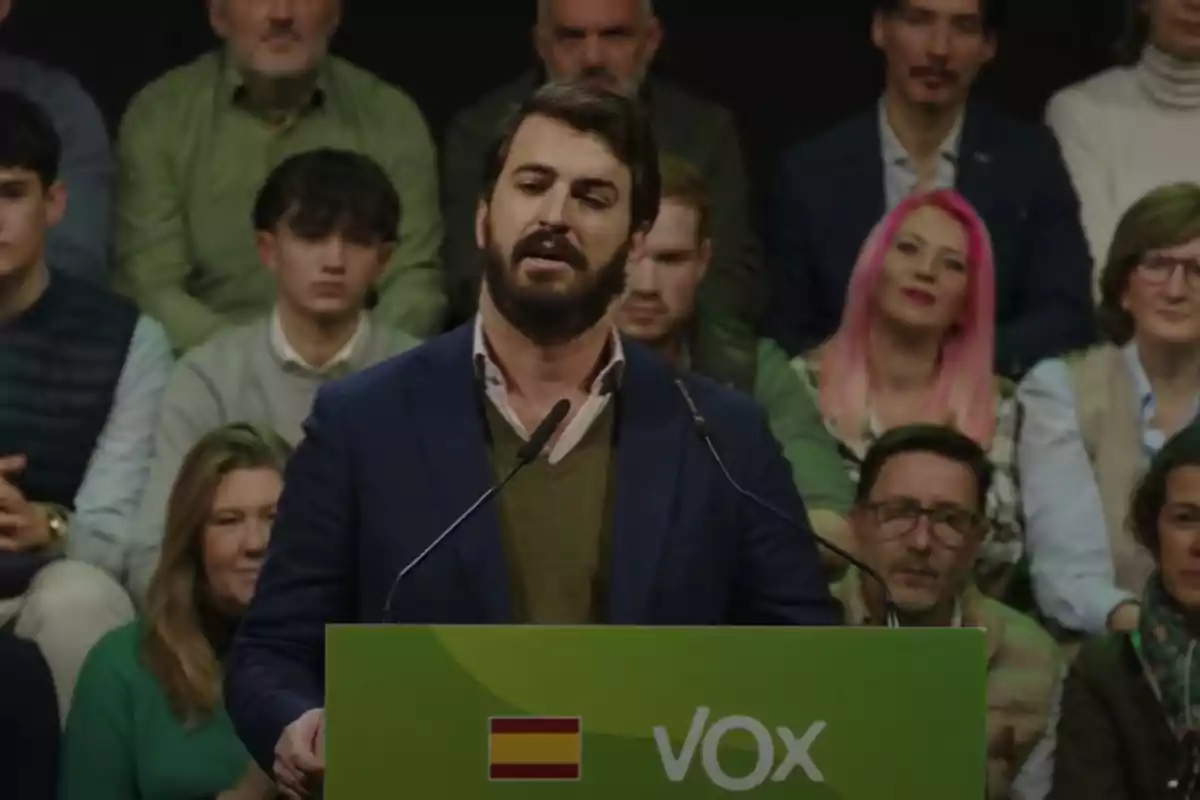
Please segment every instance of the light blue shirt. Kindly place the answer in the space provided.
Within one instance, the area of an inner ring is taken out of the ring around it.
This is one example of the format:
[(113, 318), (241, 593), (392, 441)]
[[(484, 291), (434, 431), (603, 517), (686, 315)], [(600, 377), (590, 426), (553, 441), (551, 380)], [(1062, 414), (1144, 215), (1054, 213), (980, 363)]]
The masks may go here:
[[(892, 209), (917, 188), (920, 178), (910, 155), (896, 136), (887, 119), (885, 100), (881, 98), (878, 107), (882, 159), (884, 168), (885, 196), (888, 209)], [(939, 155), (933, 189), (949, 189), (955, 186), (963, 122), (962, 113), (939, 149)]]
[(52, 269), (65, 271), (94, 283), (108, 283), (110, 242), (112, 223), (111, 196), (115, 165), (104, 120), (96, 105), (76, 80), (67, 74), (26, 59), (0, 51), (0, 88), (18, 91), (44, 109), (58, 132), (62, 146), (58, 177), (67, 190), (67, 206), (63, 218), (47, 233), (46, 260)]
[[(1132, 341), (1121, 350), (1135, 388), (1135, 401), (1140, 413), (1139, 423), (1144, 454), (1148, 460), (1160, 450), (1168, 437), (1160, 430), (1152, 425), (1157, 412), (1152, 388), (1140, 359), (1136, 345)], [(1200, 407), (1200, 396), (1193, 401), (1192, 411), (1190, 416), (1194, 419)]]
[(122, 578), (127, 550), (132, 539), (133, 522), (150, 470), (154, 446), (154, 436), (161, 403), (173, 363), (172, 350), (163, 326), (146, 316), (141, 316), (131, 338), (127, 357), (114, 392), (112, 407), (75, 498), (75, 510), (70, 520), (67, 536), (67, 556), (90, 563), (108, 572), (119, 582)]
[[(1042, 611), (1069, 629), (1095, 634), (1106, 630), (1108, 616), (1119, 602), (1136, 598), (1116, 586), (1103, 503), (1078, 422), (1072, 367), (1061, 359), (1051, 359), (1038, 364), (1019, 385), (1017, 396), (1025, 412), (1017, 456), (1026, 521), (1026, 539), (1035, 596)], [(1147, 460), (1162, 447), (1166, 436), (1151, 424), (1156, 412), (1153, 394), (1135, 346), (1131, 343), (1121, 350), (1134, 385), (1143, 453)]]

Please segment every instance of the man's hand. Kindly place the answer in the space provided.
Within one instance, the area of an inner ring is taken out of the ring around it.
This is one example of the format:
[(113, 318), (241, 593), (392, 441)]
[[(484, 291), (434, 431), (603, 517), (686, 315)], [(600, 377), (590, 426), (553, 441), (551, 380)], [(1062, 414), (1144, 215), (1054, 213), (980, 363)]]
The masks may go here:
[(251, 760), (243, 776), (234, 787), (219, 794), (215, 800), (274, 800), (278, 794), (275, 784), (262, 770), (257, 763)]
[(1141, 607), (1137, 602), (1127, 601), (1117, 605), (1110, 613), (1108, 620), (1108, 627), (1110, 631), (1122, 633), (1129, 633), (1137, 629), (1140, 621)]
[(34, 503), (30, 503), (18, 489), (8, 480), (11, 475), (23, 471), (26, 465), (25, 455), (0, 457), (0, 551), (24, 551), (39, 548), (49, 543), (51, 536), (49, 521), (45, 509)]
[(280, 793), (290, 800), (302, 800), (310, 797), (313, 789), (321, 785), (324, 772), (324, 709), (313, 709), (306, 712), (285, 728), (275, 748), (274, 774)]

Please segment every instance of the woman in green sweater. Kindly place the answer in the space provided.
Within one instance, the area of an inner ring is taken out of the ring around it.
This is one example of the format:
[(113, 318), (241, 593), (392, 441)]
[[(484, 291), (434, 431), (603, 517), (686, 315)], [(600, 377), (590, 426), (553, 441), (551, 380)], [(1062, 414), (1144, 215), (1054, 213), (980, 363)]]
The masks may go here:
[(63, 749), (59, 800), (263, 800), (277, 796), (271, 780), (253, 763), (233, 730), (221, 699), (222, 663), (237, 623), (252, 598), (271, 527), (290, 446), (271, 430), (243, 423), (214, 429), (195, 445), (183, 462), (170, 497), (161, 559), (147, 594), (144, 617), (103, 637), (90, 653), (83, 667), (68, 720)]

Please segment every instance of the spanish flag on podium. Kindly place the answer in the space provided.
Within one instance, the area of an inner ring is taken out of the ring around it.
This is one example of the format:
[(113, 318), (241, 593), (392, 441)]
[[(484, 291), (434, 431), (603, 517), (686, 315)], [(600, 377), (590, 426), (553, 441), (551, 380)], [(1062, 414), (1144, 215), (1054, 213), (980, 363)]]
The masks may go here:
[(489, 719), (489, 776), (491, 780), (518, 781), (548, 781), (579, 780), (581, 773), (582, 747), (581, 717), (527, 717), (493, 717)]

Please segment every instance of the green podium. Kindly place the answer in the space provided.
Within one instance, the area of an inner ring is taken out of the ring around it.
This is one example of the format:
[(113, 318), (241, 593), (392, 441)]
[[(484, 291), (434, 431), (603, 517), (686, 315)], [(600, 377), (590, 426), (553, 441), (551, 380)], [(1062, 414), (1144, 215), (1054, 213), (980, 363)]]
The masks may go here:
[(797, 800), (967, 800), (984, 796), (986, 757), (986, 647), (984, 631), (971, 629), (555, 627), (474, 627), (330, 626), (327, 636), (327, 770), (324, 796), (329, 800), (482, 800), (486, 799), (663, 800), (745, 796)]

